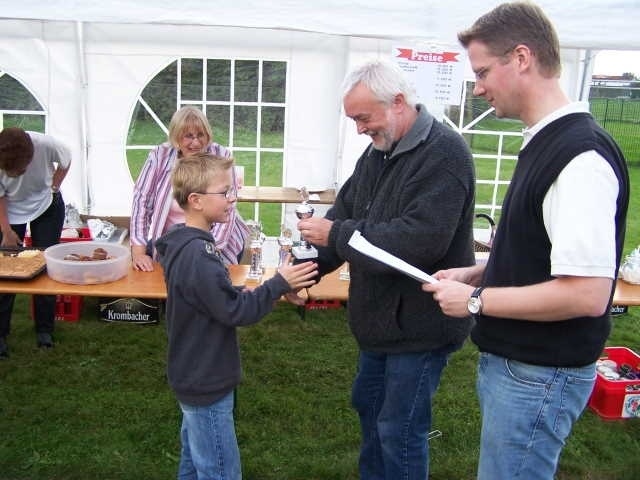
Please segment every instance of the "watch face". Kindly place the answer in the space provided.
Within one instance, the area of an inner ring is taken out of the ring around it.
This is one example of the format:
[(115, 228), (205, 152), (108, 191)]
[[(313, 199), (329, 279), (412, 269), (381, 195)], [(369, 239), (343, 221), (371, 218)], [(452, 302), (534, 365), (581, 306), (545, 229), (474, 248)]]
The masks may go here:
[(475, 315), (479, 313), (482, 305), (481, 300), (477, 297), (471, 297), (468, 301), (468, 309), (470, 313)]

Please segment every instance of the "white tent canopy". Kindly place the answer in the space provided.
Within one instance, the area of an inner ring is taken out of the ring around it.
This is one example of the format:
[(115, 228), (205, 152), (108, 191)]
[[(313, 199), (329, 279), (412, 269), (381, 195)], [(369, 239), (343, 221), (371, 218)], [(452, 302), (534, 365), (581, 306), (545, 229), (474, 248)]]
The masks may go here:
[[(463, 0), (456, 2), (441, 0), (405, 0), (399, 3), (377, 0), (360, 1), (336, 0), (271, 2), (251, 0), (218, 1), (196, 0), (141, 0), (134, 2), (127, 0), (107, 0), (99, 2), (60, 0), (23, 0), (19, 2), (0, 1), (3, 17), (23, 19), (115, 23), (222, 26), (293, 30), (339, 35), (381, 38), (417, 38), (437, 42), (455, 42), (456, 32), (469, 26), (479, 15), (503, 2), (494, 0)], [(634, 29), (640, 19), (640, 4), (635, 0), (582, 0), (578, 2), (561, 2), (554, 0), (539, 0), (539, 4), (555, 24), (563, 48), (602, 49), (640, 49), (640, 37)]]
[[(100, 2), (23, 0), (19, 2), (0, 1), (0, 69), (20, 81), (36, 97), (47, 113), (47, 132), (68, 144), (73, 151), (74, 165), (62, 189), (66, 200), (79, 206), (83, 212), (101, 215), (129, 215), (133, 183), (126, 163), (127, 128), (138, 97), (148, 81), (171, 62), (180, 57), (221, 58), (258, 58), (287, 62), (287, 116), (284, 143), (284, 185), (332, 186), (343, 182), (353, 168), (353, 162), (368, 139), (357, 138), (354, 127), (341, 116), (339, 85), (346, 71), (366, 57), (390, 55), (391, 48), (399, 42), (426, 45), (456, 45), (456, 32), (471, 25), (476, 17), (502, 2), (491, 0), (465, 0), (458, 2), (431, 0), (395, 2), (334, 0), (271, 2), (244, 0), (221, 2), (200, 0), (152, 1), (104, 0)], [(590, 57), (600, 49), (640, 49), (640, 37), (633, 28), (640, 23), (639, 0), (562, 2), (545, 0), (538, 2), (556, 25), (563, 50), (563, 85), (572, 98), (585, 98), (585, 80), (590, 74)]]

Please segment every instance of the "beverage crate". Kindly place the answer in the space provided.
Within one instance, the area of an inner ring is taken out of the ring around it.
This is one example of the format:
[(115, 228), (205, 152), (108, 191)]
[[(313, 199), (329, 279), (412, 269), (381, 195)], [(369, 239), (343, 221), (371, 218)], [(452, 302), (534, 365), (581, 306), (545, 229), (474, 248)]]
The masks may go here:
[[(608, 379), (603, 372), (598, 371), (594, 389), (587, 405), (602, 418), (610, 420), (617, 419), (640, 418), (640, 375), (636, 375), (636, 379)], [(634, 372), (640, 372), (640, 355), (625, 347), (606, 347), (603, 356), (600, 360), (611, 360), (615, 362), (618, 370), (624, 365), (629, 366)]]
[(338, 300), (309, 300), (305, 305), (305, 309), (310, 310), (320, 310), (333, 309), (337, 309), (342, 307), (342, 303)]
[[(55, 320), (60, 321), (75, 322), (79, 321), (81, 314), (83, 302), (83, 297), (74, 295), (56, 295), (55, 314)], [(31, 301), (31, 315), (34, 319), (34, 302), (32, 296)]]
[(82, 227), (78, 228), (63, 228), (63, 232), (66, 230), (76, 230), (78, 234), (78, 237), (65, 237), (61, 236), (60, 241), (61, 243), (81, 241), (88, 241), (92, 240), (90, 229), (87, 227)]
[[(78, 234), (78, 237), (63, 237), (63, 236), (59, 239), (60, 243), (72, 242), (79, 241), (88, 241), (92, 239), (89, 227), (81, 227), (79, 228), (73, 228), (73, 230), (76, 230)], [(32, 239), (29, 232), (27, 231), (24, 236), (23, 243), (24, 247), (33, 247)], [(63, 232), (66, 230), (72, 230), (72, 228), (63, 228)]]

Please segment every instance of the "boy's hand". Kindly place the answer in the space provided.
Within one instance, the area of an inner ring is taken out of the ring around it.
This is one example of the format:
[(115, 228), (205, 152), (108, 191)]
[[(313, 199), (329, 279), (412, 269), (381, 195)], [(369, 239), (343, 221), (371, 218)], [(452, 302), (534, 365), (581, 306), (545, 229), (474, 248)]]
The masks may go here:
[(311, 261), (309, 261), (293, 265), (289, 264), (291, 260), (291, 255), (289, 254), (284, 261), (283, 265), (278, 268), (278, 271), (288, 283), (292, 291), (296, 291), (303, 288), (312, 286), (315, 282), (314, 278), (317, 274), (317, 264)]
[(295, 290), (297, 291), (292, 291), (285, 294), (284, 297), (288, 302), (294, 305), (300, 306), (304, 306), (306, 302), (306, 299), (298, 295), (299, 290)]

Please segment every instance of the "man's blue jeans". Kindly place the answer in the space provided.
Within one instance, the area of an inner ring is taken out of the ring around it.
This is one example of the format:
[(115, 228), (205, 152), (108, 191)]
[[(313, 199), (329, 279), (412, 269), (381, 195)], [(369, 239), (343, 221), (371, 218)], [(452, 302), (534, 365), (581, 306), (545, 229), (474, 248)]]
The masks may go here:
[(561, 451), (574, 423), (585, 408), (594, 385), (596, 376), (594, 364), (576, 368), (559, 368), (527, 364), (487, 353), (481, 353), (478, 371), (477, 389), (482, 417), (482, 426), (478, 480), (524, 479), (531, 480), (553, 480)]
[(178, 480), (241, 480), (241, 468), (239, 451), (235, 431), (233, 414), (234, 396), (233, 390), (214, 404), (206, 406), (192, 406), (180, 403), (180, 407), (183, 413), (181, 433), (182, 450), (178, 473)]
[(451, 347), (435, 351), (399, 354), (383, 354), (360, 351), (358, 371), (353, 384), (352, 403), (360, 418), (362, 439), (359, 463), (360, 479), (365, 480), (426, 480), (428, 476), (428, 445), (427, 436), (432, 423), (431, 402), (449, 355), (455, 348)]

